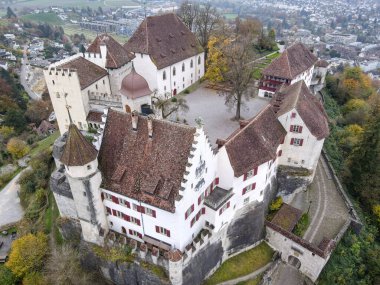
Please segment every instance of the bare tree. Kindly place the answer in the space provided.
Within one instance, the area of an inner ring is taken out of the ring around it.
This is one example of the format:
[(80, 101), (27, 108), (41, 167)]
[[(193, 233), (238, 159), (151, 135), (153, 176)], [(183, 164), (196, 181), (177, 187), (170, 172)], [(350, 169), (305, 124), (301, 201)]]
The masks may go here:
[(178, 11), (178, 15), (189, 29), (193, 31), (195, 20), (197, 18), (199, 9), (199, 5), (196, 3), (187, 0), (183, 2), (182, 2), (180, 7)]
[(252, 41), (248, 38), (237, 38), (232, 40), (230, 44), (224, 47), (223, 53), (227, 63), (228, 69), (223, 72), (223, 78), (227, 86), (226, 90), (218, 92), (225, 97), (225, 104), (231, 108), (236, 108), (235, 119), (238, 120), (241, 118), (241, 107), (244, 99), (248, 100), (254, 96), (253, 88), (250, 86), (253, 80), (252, 73), (252, 67), (248, 64), (253, 57)]
[(166, 97), (156, 96), (153, 97), (154, 101), (153, 103), (155, 108), (160, 111), (162, 118), (165, 119), (169, 117), (169, 116), (173, 114), (177, 114), (179, 112), (187, 112), (189, 109), (185, 98), (181, 95), (177, 95), (177, 96), (169, 98)]
[(209, 39), (211, 35), (215, 30), (218, 24), (221, 20), (221, 18), (215, 7), (212, 7), (210, 3), (207, 3), (200, 7), (196, 18), (195, 19), (195, 30), (199, 41), (201, 45), (205, 51), (205, 57), (207, 58), (208, 51), (207, 47)]

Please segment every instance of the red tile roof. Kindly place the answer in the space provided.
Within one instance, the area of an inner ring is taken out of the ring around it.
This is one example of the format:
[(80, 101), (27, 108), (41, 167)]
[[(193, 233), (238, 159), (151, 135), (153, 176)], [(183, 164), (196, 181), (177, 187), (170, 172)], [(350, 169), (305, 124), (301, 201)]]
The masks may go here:
[(87, 60), (82, 57), (79, 57), (72, 60), (57, 67), (58, 68), (69, 69), (77, 72), (81, 89), (82, 90), (104, 77), (108, 75), (107, 71), (101, 67)]
[(273, 62), (262, 71), (263, 75), (268, 75), (288, 79), (292, 80), (297, 76), (311, 67), (317, 62), (318, 58), (306, 47), (301, 43), (296, 43), (284, 51), (281, 56), (272, 61)]
[(309, 130), (318, 140), (325, 138), (329, 135), (328, 119), (323, 106), (312, 94), (303, 80), (288, 86), (282, 86), (275, 94), (271, 101), (271, 104), (277, 117), (289, 112), (293, 109), (296, 109)]
[(134, 55), (125, 50), (121, 44), (119, 43), (109, 35), (105, 34), (97, 36), (91, 45), (88, 47), (87, 52), (100, 54), (100, 46), (105, 45), (107, 48), (106, 63), (106, 67), (111, 69), (118, 68), (126, 64), (131, 61), (134, 57)]
[(100, 123), (102, 122), (102, 118), (103, 112), (98, 111), (94, 110), (93, 110), (89, 112), (87, 116), (86, 120), (90, 122), (95, 122)]
[(152, 120), (153, 132), (153, 138), (148, 137), (148, 119), (142, 116), (138, 117), (137, 131), (132, 129), (132, 114), (121, 112), (110, 109), (108, 113), (102, 144), (99, 153), (99, 166), (103, 175), (103, 188), (127, 196), (170, 212), (175, 212), (175, 200), (178, 195), (192, 146), (196, 129), (188, 126), (161, 120)]
[(89, 142), (86, 139), (74, 124), (69, 125), (68, 137), (62, 155), (60, 159), (63, 164), (67, 166), (83, 166), (96, 159), (97, 155), (97, 151), (93, 145)]
[(286, 131), (276, 117), (270, 105), (265, 108), (244, 127), (231, 137), (229, 139), (225, 145), (234, 173), (235, 177), (238, 177), (260, 165), (275, 158), (277, 149), (286, 134)]
[(121, 86), (120, 93), (130, 99), (134, 99), (152, 94), (153, 93), (149, 88), (149, 86), (147, 82), (144, 77), (139, 74), (135, 71), (134, 67), (132, 67), (132, 69), (130, 73), (126, 76), (124, 78), (122, 81)]
[(171, 13), (162, 15), (147, 17), (140, 25), (132, 36), (124, 46), (128, 51), (150, 55), (153, 62), (157, 67), (159, 69), (166, 67), (202, 52), (203, 50), (196, 37), (176, 15)]

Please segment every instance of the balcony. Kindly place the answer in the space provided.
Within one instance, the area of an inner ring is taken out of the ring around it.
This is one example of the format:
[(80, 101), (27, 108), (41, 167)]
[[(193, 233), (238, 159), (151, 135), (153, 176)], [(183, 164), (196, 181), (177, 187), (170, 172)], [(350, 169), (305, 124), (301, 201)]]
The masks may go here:
[(223, 204), (233, 196), (232, 189), (226, 190), (222, 188), (218, 187), (216, 187), (211, 193), (210, 195), (205, 198), (204, 203), (207, 206), (215, 211), (219, 209)]

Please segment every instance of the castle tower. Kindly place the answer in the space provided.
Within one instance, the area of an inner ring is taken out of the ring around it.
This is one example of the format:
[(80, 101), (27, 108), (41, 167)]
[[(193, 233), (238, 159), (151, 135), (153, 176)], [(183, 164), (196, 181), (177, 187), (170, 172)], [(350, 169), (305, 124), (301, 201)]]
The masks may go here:
[(89, 142), (86, 139), (74, 124), (70, 124), (68, 132), (68, 137), (61, 157), (61, 161), (64, 165), (66, 170), (66, 176), (69, 182), (73, 197), (77, 213), (82, 228), (83, 240), (98, 244), (103, 244), (105, 234), (109, 231), (104, 206), (101, 199), (100, 186), (102, 180), (100, 171), (98, 169), (97, 151), (93, 145)]

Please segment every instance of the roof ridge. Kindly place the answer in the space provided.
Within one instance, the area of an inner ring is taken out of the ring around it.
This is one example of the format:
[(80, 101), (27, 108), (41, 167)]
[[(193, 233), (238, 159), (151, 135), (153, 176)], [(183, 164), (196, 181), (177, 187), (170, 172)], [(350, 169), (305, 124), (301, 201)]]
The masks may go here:
[(289, 72), (291, 78), (293, 77), (293, 73), (292, 75), (290, 64), (288, 55), (288, 51), (286, 50), (284, 51), (286, 58), (286, 60)]

